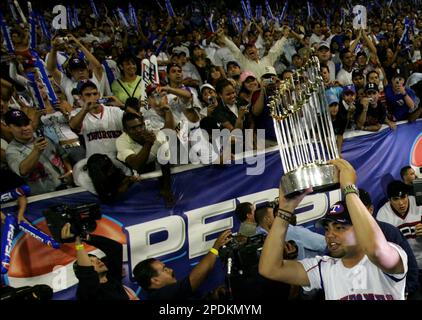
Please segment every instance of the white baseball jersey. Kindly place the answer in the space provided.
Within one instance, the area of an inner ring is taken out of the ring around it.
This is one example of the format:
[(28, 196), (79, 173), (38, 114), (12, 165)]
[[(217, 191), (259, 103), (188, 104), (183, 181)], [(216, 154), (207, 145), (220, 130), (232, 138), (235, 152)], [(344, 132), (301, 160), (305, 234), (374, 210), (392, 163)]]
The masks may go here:
[(400, 255), (404, 268), (404, 274), (386, 274), (382, 270), (372, 263), (366, 255), (357, 265), (351, 268), (346, 268), (341, 259), (325, 256), (306, 259), (299, 261), (304, 267), (309, 279), (310, 287), (304, 287), (304, 290), (323, 289), (327, 300), (405, 300), (405, 282), (407, 270), (407, 256), (404, 250), (395, 244), (389, 243), (392, 247), (396, 249)]
[(89, 113), (85, 116), (80, 133), (84, 136), (86, 147), (86, 156), (87, 158), (96, 153), (106, 154), (113, 158), (116, 158), (117, 151), (116, 146), (116, 139), (121, 135), (123, 131), (122, 118), (124, 111), (117, 107), (103, 106), (103, 110), (98, 114)]
[(422, 206), (417, 206), (416, 201), (414, 196), (408, 196), (409, 200), (409, 209), (407, 214), (402, 217), (396, 214), (393, 210), (389, 201), (381, 207), (377, 215), (377, 220), (385, 222), (397, 227), (402, 233), (406, 238), (416, 258), (419, 269), (422, 269), (422, 237), (416, 237), (416, 230), (415, 226), (421, 222), (422, 216)]

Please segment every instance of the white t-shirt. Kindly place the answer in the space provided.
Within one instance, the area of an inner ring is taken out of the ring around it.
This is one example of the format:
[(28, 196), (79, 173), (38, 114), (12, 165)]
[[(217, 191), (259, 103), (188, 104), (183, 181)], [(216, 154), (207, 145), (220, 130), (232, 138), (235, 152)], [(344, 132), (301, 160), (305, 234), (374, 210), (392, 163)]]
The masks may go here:
[[(98, 195), (93, 184), (92, 180), (89, 175), (86, 167), (88, 159), (89, 158), (85, 158), (76, 163), (73, 168), (73, 173), (74, 181), (76, 185), (82, 187), (93, 194)], [(122, 163), (116, 159), (110, 158), (114, 165), (118, 168), (122, 170), (126, 176), (133, 176), (132, 171), (126, 166)]]
[[(60, 84), (61, 89), (65, 92), (67, 101), (72, 105), (73, 105), (74, 99), (72, 95), (72, 90), (76, 88), (78, 83), (78, 82), (73, 80), (69, 78), (64, 74), (62, 73)], [(110, 89), (108, 83), (107, 77), (105, 72), (103, 72), (102, 79), (98, 80), (94, 74), (89, 80), (90, 81), (94, 83), (97, 87), (99, 91), (100, 95), (100, 97), (105, 96), (111, 96), (112, 94)]]
[(231, 61), (236, 61), (235, 57), (234, 56), (228, 47), (220, 47), (215, 53), (214, 57), (215, 65), (221, 67), (223, 67), (224, 70), (227, 71), (226, 66), (227, 68), (227, 63)]
[(407, 214), (403, 218), (395, 213), (392, 208), (390, 202), (388, 202), (381, 207), (376, 217), (377, 220), (385, 222), (397, 227), (402, 233), (406, 238), (416, 258), (419, 269), (422, 269), (422, 237), (416, 237), (416, 233), (415, 226), (421, 222), (422, 214), (422, 206), (417, 206), (416, 201), (414, 196), (408, 196), (409, 200), (409, 209)]
[(372, 263), (366, 255), (358, 264), (351, 268), (346, 268), (341, 259), (325, 256), (306, 259), (299, 261), (303, 266), (309, 278), (310, 286), (303, 289), (307, 291), (314, 289), (324, 289), (326, 300), (405, 300), (405, 282), (407, 270), (407, 256), (404, 250), (394, 244), (388, 243), (399, 252), (404, 268), (404, 274), (386, 274), (382, 270)]
[[(110, 156), (110, 158), (116, 158), (117, 149), (116, 148), (116, 141), (123, 131), (122, 118), (124, 111), (117, 107), (103, 106), (103, 109), (101, 113), (97, 114), (87, 113), (83, 121), (80, 133), (84, 136), (86, 147), (86, 157), (88, 158), (95, 153), (106, 154)], [(78, 111), (73, 111), (71, 115), (75, 115)]]
[(348, 84), (353, 84), (352, 77), (352, 71), (348, 72), (344, 69), (342, 68), (338, 73), (336, 78), (340, 83), (343, 86), (350, 85)]
[[(165, 135), (160, 131), (156, 135), (156, 139), (150, 151), (147, 163), (150, 163), (158, 160), (159, 163), (167, 163), (170, 158), (170, 148), (167, 140)], [(144, 147), (138, 143), (131, 138), (128, 134), (124, 133), (116, 140), (117, 155), (117, 159), (123, 162), (131, 155), (138, 154)]]

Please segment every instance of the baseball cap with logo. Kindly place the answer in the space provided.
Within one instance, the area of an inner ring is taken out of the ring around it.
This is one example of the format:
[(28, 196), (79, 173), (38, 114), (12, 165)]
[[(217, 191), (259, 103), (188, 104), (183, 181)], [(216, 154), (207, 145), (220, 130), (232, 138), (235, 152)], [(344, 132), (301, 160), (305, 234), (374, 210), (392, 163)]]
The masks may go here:
[(329, 50), (330, 50), (330, 46), (329, 46), (328, 42), (324, 41), (320, 41), (322, 42), (319, 42), (318, 47), (317, 51), (318, 49), (318, 51), (324, 48), (328, 49)]
[(404, 182), (397, 180), (393, 181), (387, 186), (387, 195), (389, 199), (395, 197), (402, 197), (405, 195), (407, 195), (409, 190), (407, 185)]
[(181, 54), (185, 54), (186, 57), (189, 57), (189, 49), (187, 47), (183, 46), (178, 46), (173, 48), (172, 53), (175, 54), (179, 55)]
[(327, 224), (329, 222), (333, 222), (337, 223), (342, 224), (352, 225), (352, 221), (349, 214), (346, 204), (344, 201), (339, 201), (332, 205), (327, 212), (324, 217), (317, 221), (315, 225), (318, 228), (324, 228)]
[(343, 94), (350, 92), (354, 93), (355, 95), (356, 91), (355, 86), (352, 84), (350, 84), (343, 87)]
[(30, 119), (29, 118), (23, 111), (19, 110), (11, 109), (13, 110), (9, 110), (5, 113), (4, 118), (6, 125), (8, 125), (13, 124), (13, 125), (21, 127), (22, 126), (26, 126), (30, 123)]
[(379, 92), (379, 89), (377, 84), (373, 83), (369, 83), (367, 84), (366, 84), (365, 88), (365, 92), (374, 91)]
[(86, 69), (87, 67), (85, 61), (78, 58), (71, 58), (68, 63), (68, 66), (69, 70), (82, 69)]
[(203, 89), (207, 88), (211, 90), (216, 91), (216, 90), (211, 84), (207, 83), (206, 83), (200, 86), (200, 91), (202, 94)]
[(329, 93), (330, 94), (326, 94), (326, 95), (328, 106), (332, 106), (331, 105), (336, 103), (338, 104), (339, 103), (339, 99), (338, 98), (335, 94)]
[(363, 73), (362, 70), (358, 69), (354, 69), (352, 72), (352, 79), (359, 76), (359, 77), (363, 77)]
[(267, 78), (273, 76), (277, 76), (277, 74), (275, 68), (272, 66), (266, 66), (265, 69), (265, 71), (263, 75), (262, 74), (262, 78)]

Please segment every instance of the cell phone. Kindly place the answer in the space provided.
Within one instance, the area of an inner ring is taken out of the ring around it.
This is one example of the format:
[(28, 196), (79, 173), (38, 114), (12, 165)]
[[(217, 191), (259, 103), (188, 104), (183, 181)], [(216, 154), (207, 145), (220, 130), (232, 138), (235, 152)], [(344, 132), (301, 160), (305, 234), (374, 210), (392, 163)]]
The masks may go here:
[(273, 83), (273, 79), (271, 78), (265, 78), (264, 80), (263, 78), (263, 83), (266, 84), (272, 84)]
[(97, 100), (97, 103), (104, 104), (109, 103), (113, 101), (111, 98), (101, 98)]
[(45, 138), (44, 134), (43, 129), (39, 128), (37, 129), (36, 129), (35, 133), (37, 138)]
[(214, 101), (212, 96), (209, 96), (208, 99), (208, 105), (212, 105)]

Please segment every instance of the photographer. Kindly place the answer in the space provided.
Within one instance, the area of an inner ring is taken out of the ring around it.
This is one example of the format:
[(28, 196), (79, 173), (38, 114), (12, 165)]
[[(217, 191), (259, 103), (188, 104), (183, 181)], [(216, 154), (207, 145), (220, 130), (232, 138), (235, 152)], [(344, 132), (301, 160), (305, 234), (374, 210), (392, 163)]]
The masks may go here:
[(379, 91), (378, 86), (374, 83), (368, 83), (365, 87), (365, 95), (360, 101), (357, 105), (356, 110), (356, 120), (357, 126), (355, 127), (359, 130), (373, 131), (375, 132), (380, 130), (383, 123), (386, 123), (390, 128), (394, 130), (396, 126), (395, 122), (390, 121), (386, 116), (386, 108), (384, 104), (379, 101)]
[[(78, 300), (129, 300), (129, 297), (122, 283), (122, 268), (123, 258), (122, 245), (116, 241), (101, 236), (88, 234), (84, 240), (80, 235), (75, 236), (71, 231), (71, 224), (66, 222), (61, 231), (61, 236), (62, 240), (66, 240), (75, 241), (76, 256), (77, 260), (74, 265), (74, 272), (79, 281), (76, 295)], [(104, 252), (106, 257), (101, 259), (92, 254), (88, 254), (82, 242), (96, 247)]]
[(32, 123), (26, 114), (19, 110), (9, 110), (4, 116), (6, 125), (10, 128), (14, 138), (10, 143), (6, 151), (6, 158), (10, 169), (23, 178), (30, 188), (33, 195), (66, 189), (72, 182), (72, 172), (70, 163), (65, 158), (61, 158), (58, 148), (49, 138), (41, 136), (35, 137)]
[(422, 110), (416, 103), (416, 96), (415, 92), (411, 89), (405, 86), (405, 78), (402, 74), (398, 73), (392, 77), (392, 83), (386, 86), (385, 91), (386, 100), (389, 112), (391, 116), (393, 121), (401, 121), (406, 120), (413, 121), (419, 117), (420, 117)]
[(190, 274), (181, 280), (177, 280), (172, 269), (168, 267), (162, 262), (154, 258), (149, 258), (138, 263), (133, 270), (133, 274), (136, 281), (142, 288), (148, 292), (148, 299), (153, 300), (181, 300), (194, 298), (194, 294), (205, 280), (214, 267), (219, 253), (219, 249), (231, 240), (231, 231), (227, 230), (219, 235), (212, 248), (193, 269)]

